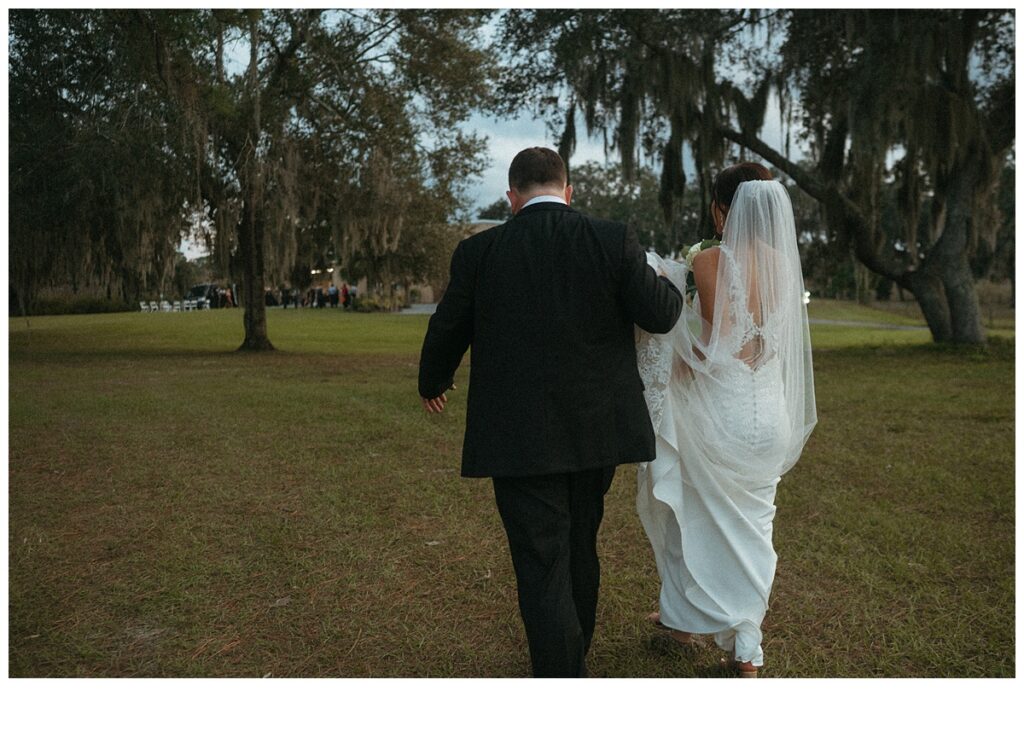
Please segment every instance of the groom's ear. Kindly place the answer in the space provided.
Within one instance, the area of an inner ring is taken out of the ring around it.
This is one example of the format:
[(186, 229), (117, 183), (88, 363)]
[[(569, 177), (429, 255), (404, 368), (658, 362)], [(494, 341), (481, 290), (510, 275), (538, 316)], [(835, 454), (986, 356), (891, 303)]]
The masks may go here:
[(564, 196), (567, 205), (570, 205), (573, 193), (573, 188), (571, 184), (567, 184), (565, 189)]

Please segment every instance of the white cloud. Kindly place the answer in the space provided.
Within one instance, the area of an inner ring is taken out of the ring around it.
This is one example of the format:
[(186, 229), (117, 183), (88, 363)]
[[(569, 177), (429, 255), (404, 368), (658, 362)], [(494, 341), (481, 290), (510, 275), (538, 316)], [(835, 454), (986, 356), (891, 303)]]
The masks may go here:
[[(512, 120), (474, 116), (466, 125), (466, 130), (474, 130), (488, 138), (487, 156), (490, 162), (473, 189), (473, 202), (478, 208), (482, 208), (503, 197), (507, 188), (507, 170), (512, 160), (519, 151), (532, 146), (545, 146), (555, 149), (558, 141), (548, 131), (544, 122), (528, 115), (522, 115)], [(584, 134), (579, 138), (572, 162), (596, 161), (602, 163), (606, 162), (602, 138), (590, 139)]]

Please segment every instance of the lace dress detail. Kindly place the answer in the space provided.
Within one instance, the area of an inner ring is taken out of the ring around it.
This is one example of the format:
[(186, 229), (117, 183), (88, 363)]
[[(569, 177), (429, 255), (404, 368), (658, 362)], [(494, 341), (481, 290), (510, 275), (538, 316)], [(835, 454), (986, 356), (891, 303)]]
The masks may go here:
[[(671, 377), (673, 362), (673, 346), (671, 338), (666, 335), (652, 334), (636, 327), (636, 346), (638, 371), (644, 385), (644, 394), (654, 432), (658, 433), (662, 421), (665, 401)], [(661, 258), (655, 254), (647, 252), (648, 264), (657, 271), (661, 270)], [(670, 277), (674, 279), (681, 277), (685, 282), (686, 268), (684, 263), (681, 271)], [(645, 470), (648, 462), (642, 462), (640, 466), (641, 471)], [(680, 290), (686, 290), (684, 285)]]
[(648, 333), (637, 328), (637, 363), (640, 376), (644, 384), (646, 402), (654, 431), (657, 433), (662, 420), (666, 394), (668, 390), (672, 367), (672, 345), (670, 341), (662, 337)]

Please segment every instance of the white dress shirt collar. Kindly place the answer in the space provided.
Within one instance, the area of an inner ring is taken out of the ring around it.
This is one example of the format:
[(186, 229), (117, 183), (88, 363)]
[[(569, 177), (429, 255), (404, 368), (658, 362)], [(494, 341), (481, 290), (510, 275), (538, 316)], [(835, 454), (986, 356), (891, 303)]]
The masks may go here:
[(567, 204), (564, 197), (555, 195), (541, 195), (531, 199), (523, 205), (521, 209), (525, 209), (531, 205), (543, 202), (556, 202), (565, 205)]

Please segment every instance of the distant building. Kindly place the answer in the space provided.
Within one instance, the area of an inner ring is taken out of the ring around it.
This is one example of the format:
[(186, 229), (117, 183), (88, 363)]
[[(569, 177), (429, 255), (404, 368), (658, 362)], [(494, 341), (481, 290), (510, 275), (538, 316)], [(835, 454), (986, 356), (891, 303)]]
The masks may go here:
[(466, 238), (501, 224), (506, 221), (491, 220), (487, 219), (478, 219), (471, 222)]

